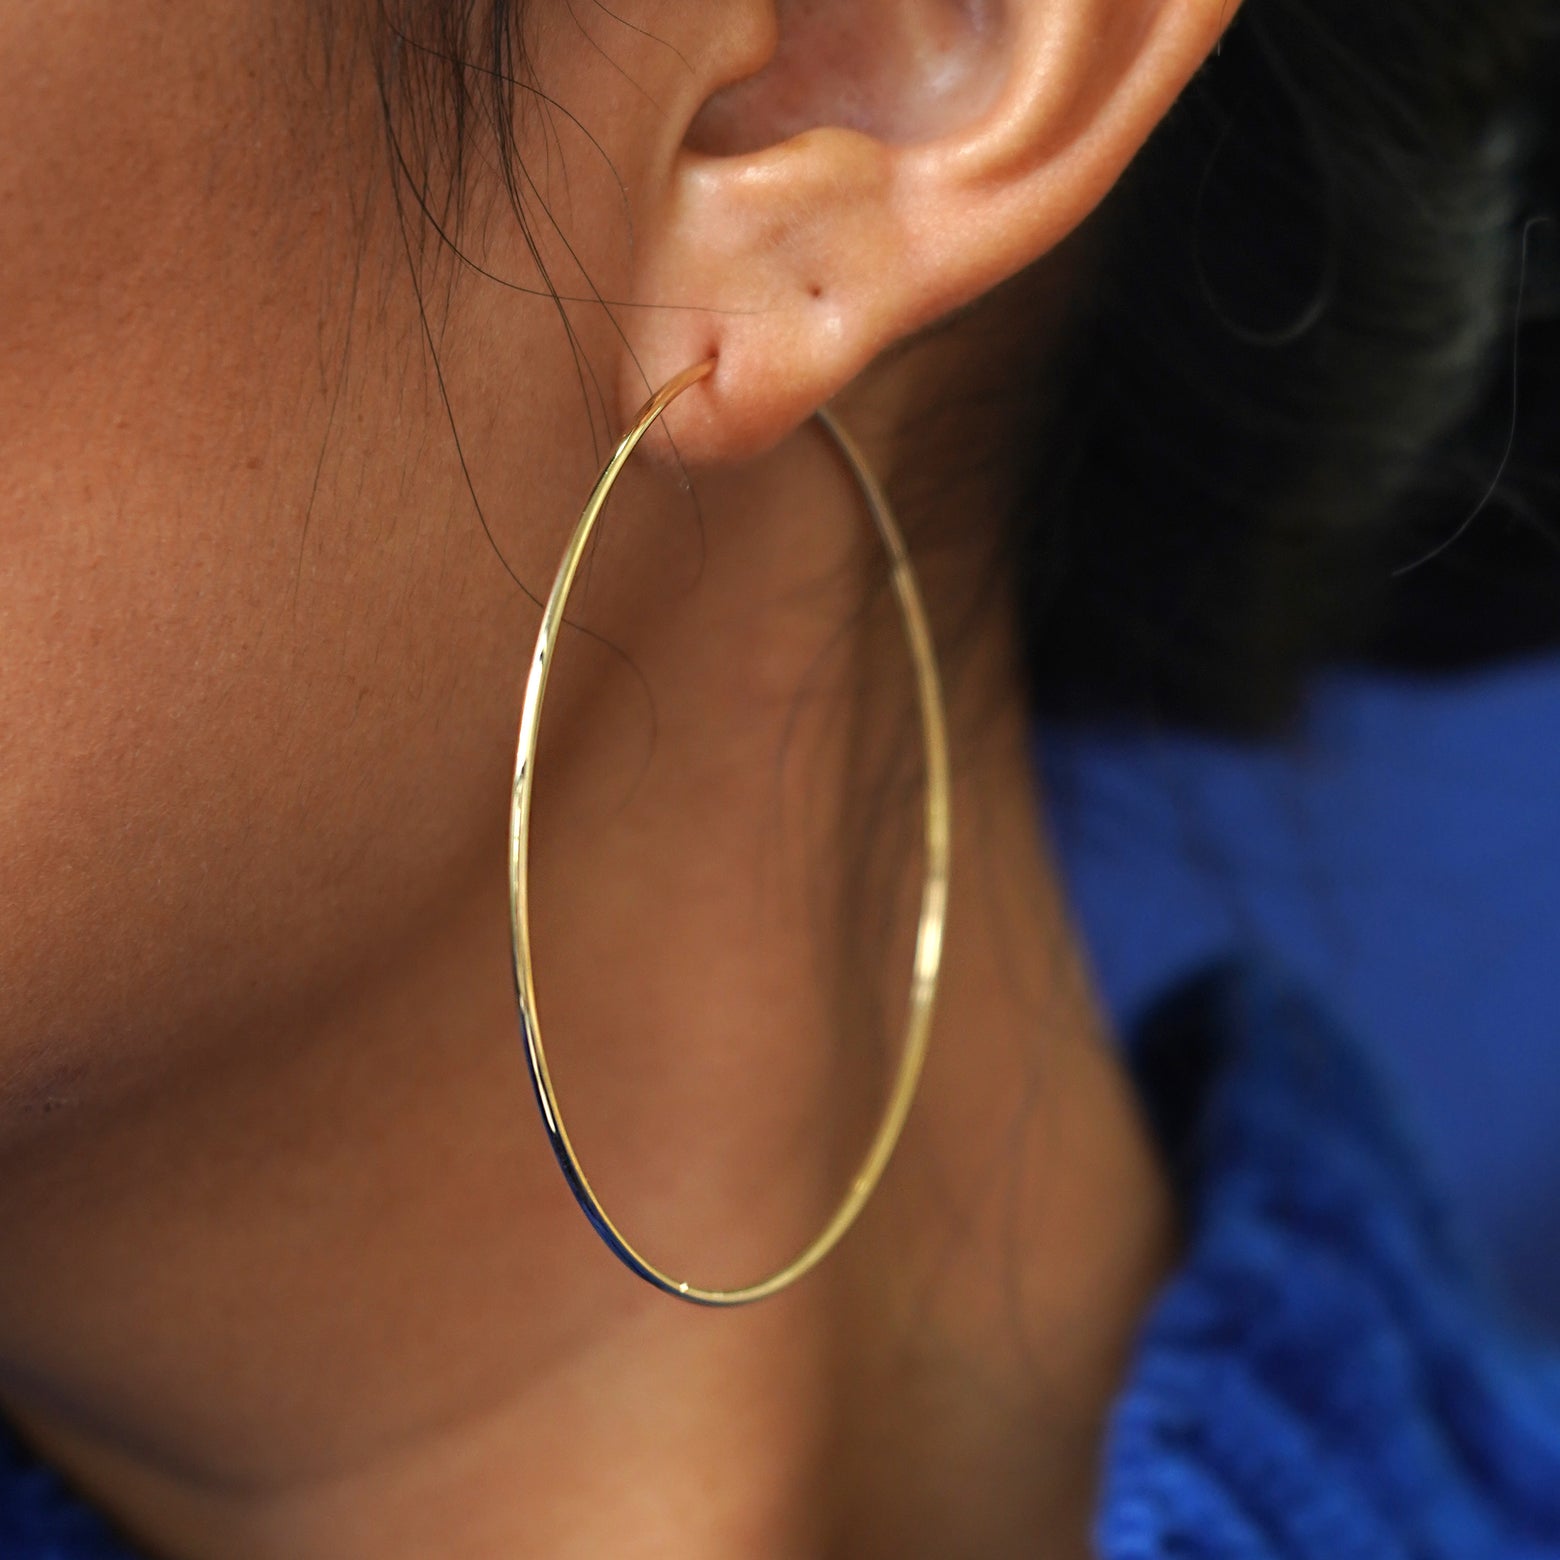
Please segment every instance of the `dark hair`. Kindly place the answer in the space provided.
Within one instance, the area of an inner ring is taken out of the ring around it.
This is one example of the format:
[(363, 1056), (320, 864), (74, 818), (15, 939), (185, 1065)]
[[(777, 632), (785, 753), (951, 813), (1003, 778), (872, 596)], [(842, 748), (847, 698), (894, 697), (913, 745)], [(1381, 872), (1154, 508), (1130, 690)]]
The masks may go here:
[(1361, 657), (1408, 666), (1465, 664), (1560, 637), (1560, 554), (1554, 522), (1555, 414), (1560, 411), (1560, 244), (1543, 222), (1560, 194), (1560, 125), (1553, 102), (1556, 13), (1549, 0), (1248, 0), (1238, 24), (1108, 205), (1087, 319), (1070, 343), (1057, 414), (1038, 445), (1013, 538), (1035, 694), (1043, 709), (1068, 715), (1133, 714), (1228, 730), (1273, 727), (1295, 710), (1307, 674), (1323, 661)]
[[(1560, 236), (1545, 222), (1560, 196), (1560, 109), (1555, 104), (1556, 0), (1248, 0), (1229, 36), (1091, 226), (1092, 266), (1061, 352), (1035, 371), (1048, 412), (1019, 451), (1025, 479), (1008, 527), (1006, 555), (1039, 711), (1071, 717), (1127, 715), (1233, 731), (1270, 729), (1296, 710), (1308, 674), (1325, 662), (1358, 656), (1408, 666), (1464, 664), (1560, 639), (1560, 557), (1554, 518), (1556, 464), (1547, 432), (1560, 424)], [(520, 0), (386, 0), (389, 46), (381, 62), (393, 154), (404, 186), (441, 233), (460, 190), (469, 136), (491, 137), (520, 222), (550, 221), (514, 155), (515, 112), (568, 113), (525, 77)]]

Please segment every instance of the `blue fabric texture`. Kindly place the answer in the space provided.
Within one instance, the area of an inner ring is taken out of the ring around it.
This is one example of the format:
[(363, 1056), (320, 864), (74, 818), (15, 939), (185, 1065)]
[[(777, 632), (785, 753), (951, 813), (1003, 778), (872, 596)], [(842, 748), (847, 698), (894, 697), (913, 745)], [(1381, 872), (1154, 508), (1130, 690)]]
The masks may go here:
[[(1213, 960), (1254, 955), (1278, 961), (1313, 988), (1376, 1060), (1441, 1192), (1509, 1297), (1560, 1343), (1560, 1045), (1555, 1044), (1555, 931), (1560, 918), (1560, 807), (1560, 653), (1453, 677), (1419, 678), (1352, 669), (1314, 678), (1303, 715), (1283, 738), (1258, 744), (1136, 723), (1047, 725), (1035, 737), (1048, 828), (1101, 992), (1120, 1034), (1128, 1034), (1163, 993)], [(1491, 1065), (1490, 1035), (1500, 1036), (1499, 1065)]]
[(1201, 978), (1146, 1021), (1133, 1044), (1143, 1097), (1179, 1180), (1188, 1217), (1186, 1258), (1150, 1315), (1108, 1445), (1096, 1547), (1109, 1560), (1560, 1560), (1560, 1359), (1526, 1343), (1496, 1312), (1421, 1182), (1414, 1157), (1355, 1047), (1298, 987), (1261, 965), (1243, 964)]
[[(1484, 1295), (1418, 1176), (1413, 1155), (1353, 1046), (1300, 990), (1268, 969), (1245, 963), (1204, 975), (1154, 1011), (1131, 1046), (1144, 1100), (1181, 1189), (1186, 1223), (1186, 1257), (1152, 1309), (1108, 1435), (1096, 1537), (1101, 1560), (1560, 1560), (1560, 1359), (1525, 1344)], [(134, 1553), (52, 1472), (0, 1434), (0, 1560), (134, 1560)]]

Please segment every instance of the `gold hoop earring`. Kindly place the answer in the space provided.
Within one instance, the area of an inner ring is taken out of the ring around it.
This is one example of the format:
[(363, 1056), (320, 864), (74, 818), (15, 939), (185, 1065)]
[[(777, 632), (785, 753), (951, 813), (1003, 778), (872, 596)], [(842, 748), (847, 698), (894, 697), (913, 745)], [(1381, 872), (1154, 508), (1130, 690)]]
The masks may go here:
[(926, 772), (924, 880), (902, 1057), (882, 1120), (843, 1200), (825, 1227), (798, 1256), (764, 1279), (737, 1289), (710, 1289), (673, 1278), (642, 1256), (618, 1229), (598, 1200), (573, 1148), (551, 1080), (538, 1020), (529, 923), (529, 837), (534, 771), (542, 709), (555, 647), (574, 580), (595, 526), (626, 463), (651, 427), (679, 396), (715, 371), (714, 359), (685, 370), (653, 396), (608, 461), (578, 521), (544, 610), (524, 693), (511, 802), (508, 857), (514, 981), (527, 1063), (546, 1131), (568, 1185), (585, 1214), (612, 1252), (640, 1277), (669, 1295), (711, 1307), (734, 1307), (775, 1295), (814, 1269), (842, 1239), (876, 1189), (904, 1127), (922, 1072), (942, 958), (951, 860), (951, 795), (946, 719), (932, 635), (903, 539), (881, 488), (849, 436), (825, 410), (816, 415), (859, 484), (891, 563), (891, 579), (916, 670)]

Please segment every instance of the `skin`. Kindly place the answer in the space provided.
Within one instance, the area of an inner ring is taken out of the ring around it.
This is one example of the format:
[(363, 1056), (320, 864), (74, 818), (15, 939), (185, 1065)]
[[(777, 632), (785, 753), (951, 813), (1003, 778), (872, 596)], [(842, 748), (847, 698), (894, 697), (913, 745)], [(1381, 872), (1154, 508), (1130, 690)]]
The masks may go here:
[[(625, 483), (560, 659), (543, 738), (532, 884), (541, 1000), (573, 1128), (614, 1214), (669, 1264), (719, 1283), (775, 1266), (819, 1223), (873, 1117), (880, 1037), (898, 1022), (915, 906), (914, 789), (903, 781), (909, 675), (855, 491), (805, 420), (833, 396), (885, 470), (913, 411), (993, 368), (1021, 302), (1029, 352), (1066, 302), (1067, 262), (1054, 259), (914, 352), (886, 352), (1040, 260), (1084, 220), (1218, 37), (1220, 0), (802, 3), (641, 1), (570, 23), (561, 0), (533, 0), (535, 76), (589, 128), (522, 115), (519, 149), (557, 223), (530, 211), (538, 249), (566, 302), (572, 345), (509, 210), (476, 175), (459, 238), (491, 283), (399, 222), (365, 21), (309, 8), (0, 4), (0, 1040), (0, 1402), (152, 1555), (206, 1557), (932, 1554), (1084, 1553), (1102, 1425), (1142, 1313), (1174, 1253), (1170, 1200), (1104, 1029), (1038, 821), (1023, 696), (1002, 611), (975, 614), (1001, 475), (949, 468), (921, 572), (946, 647), (957, 762), (955, 900), (932, 1062), (891, 1177), (844, 1249), (798, 1291), (734, 1317), (677, 1307), (616, 1268), (574, 1210), (533, 1117), (510, 996), (503, 845), (520, 686), (544, 590), (602, 450), (651, 384), (712, 353), (720, 368), (667, 419), (698, 506), (661, 436)], [(606, 394), (581, 397), (581, 359)]]

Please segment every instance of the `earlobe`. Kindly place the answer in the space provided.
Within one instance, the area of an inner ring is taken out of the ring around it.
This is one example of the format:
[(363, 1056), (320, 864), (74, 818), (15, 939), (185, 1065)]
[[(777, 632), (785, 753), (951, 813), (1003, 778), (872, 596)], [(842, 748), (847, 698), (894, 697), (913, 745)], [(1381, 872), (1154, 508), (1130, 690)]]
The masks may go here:
[[(636, 264), (636, 300), (642, 307), (629, 328), (638, 363), (625, 362), (620, 397), (626, 419), (654, 384), (709, 356), (719, 359), (715, 374), (681, 401), (668, 425), (682, 458), (695, 463), (741, 460), (771, 448), (891, 346), (1017, 273), (1069, 235), (1103, 198), (1217, 42), (1235, 0), (777, 0), (775, 51), (751, 79), (708, 95), (669, 169)], [(939, 36), (961, 56), (942, 72), (925, 41)], [(961, 12), (963, 28), (931, 25)]]
[(681, 401), (666, 421), (682, 457), (699, 461), (748, 459), (769, 449), (867, 365), (894, 334), (907, 288), (905, 274), (878, 275), (893, 228), (893, 157), (883, 145), (856, 131), (818, 128), (752, 155), (728, 159), (687, 153), (680, 169), (676, 202), (669, 211), (671, 239), (646, 256), (642, 272), (650, 297), (694, 306), (645, 310), (634, 323), (639, 363), (628, 367), (622, 406), (636, 407), (647, 387), (708, 356), (718, 359), (716, 374)]

